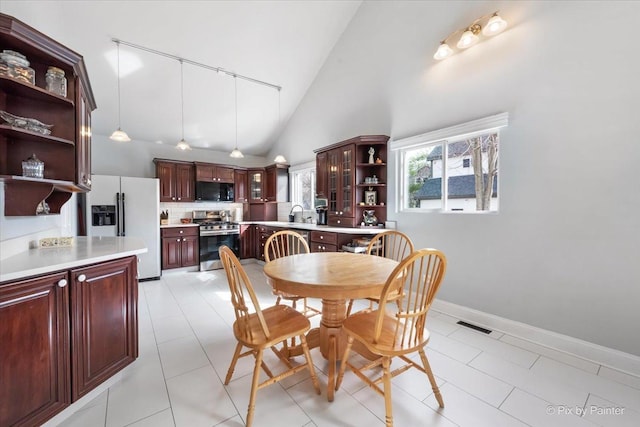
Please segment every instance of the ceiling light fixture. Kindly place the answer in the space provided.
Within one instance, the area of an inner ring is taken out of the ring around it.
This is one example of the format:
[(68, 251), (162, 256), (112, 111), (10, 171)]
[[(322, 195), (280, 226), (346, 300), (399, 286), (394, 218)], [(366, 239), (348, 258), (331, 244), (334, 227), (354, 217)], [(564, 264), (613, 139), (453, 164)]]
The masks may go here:
[(181, 108), (182, 136), (181, 140), (177, 143), (176, 148), (182, 150), (191, 150), (190, 145), (185, 141), (184, 136), (184, 97), (183, 74), (183, 63), (182, 59), (180, 59), (181, 83)]
[(497, 11), (492, 14), (485, 15), (475, 20), (467, 27), (463, 29), (454, 31), (442, 41), (433, 57), (437, 60), (442, 60), (452, 56), (456, 51), (448, 44), (454, 41), (456, 36), (460, 35), (455, 45), (460, 50), (466, 49), (478, 43), (481, 39), (480, 34), (486, 37), (492, 37), (502, 32), (507, 26), (507, 22), (499, 16)]
[(119, 49), (120, 43), (119, 41), (115, 41), (117, 48), (117, 65), (118, 87), (118, 128), (111, 134), (110, 139), (115, 141), (122, 142), (127, 142), (131, 141), (131, 140), (127, 133), (121, 130), (121, 116), (120, 93), (120, 56)]
[(234, 81), (235, 103), (235, 146), (234, 150), (230, 153), (230, 157), (235, 158), (243, 158), (244, 156), (238, 148), (238, 113), (237, 90), (237, 79), (234, 74)]

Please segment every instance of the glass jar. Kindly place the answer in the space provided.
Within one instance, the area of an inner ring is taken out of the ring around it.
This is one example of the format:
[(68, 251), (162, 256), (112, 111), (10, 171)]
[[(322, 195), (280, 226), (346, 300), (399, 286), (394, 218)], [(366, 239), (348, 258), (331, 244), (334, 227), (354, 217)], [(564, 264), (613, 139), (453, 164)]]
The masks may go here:
[(61, 69), (56, 67), (50, 66), (46, 73), (46, 90), (61, 96), (66, 97), (67, 95), (67, 81), (65, 77), (65, 72)]
[(44, 174), (44, 162), (37, 158), (35, 154), (32, 154), (32, 156), (26, 160), (22, 162), (23, 176), (28, 177), (34, 178), (38, 178), (42, 179)]

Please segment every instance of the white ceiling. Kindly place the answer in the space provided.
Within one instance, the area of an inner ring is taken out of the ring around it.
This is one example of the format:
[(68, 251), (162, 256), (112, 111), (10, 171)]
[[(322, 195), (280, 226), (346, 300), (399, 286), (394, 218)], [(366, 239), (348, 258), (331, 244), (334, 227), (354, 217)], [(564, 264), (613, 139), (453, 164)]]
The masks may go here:
[[(16, 17), (83, 55), (98, 108), (93, 114), (93, 134), (109, 135), (118, 125), (117, 74), (114, 38), (281, 86), (280, 100), (276, 89), (237, 79), (238, 117), (238, 146), (245, 154), (266, 155), (287, 120), (294, 112), (333, 47), (357, 10), (362, 1), (54, 1), (1, 0), (0, 12)], [(180, 63), (175, 60), (122, 45), (120, 49), (121, 85), (121, 126), (132, 139), (173, 145), (181, 139), (181, 110)], [(221, 151), (231, 151), (235, 145), (236, 129), (234, 78), (184, 63), (184, 138), (191, 146)], [(141, 68), (126, 74), (137, 61)]]

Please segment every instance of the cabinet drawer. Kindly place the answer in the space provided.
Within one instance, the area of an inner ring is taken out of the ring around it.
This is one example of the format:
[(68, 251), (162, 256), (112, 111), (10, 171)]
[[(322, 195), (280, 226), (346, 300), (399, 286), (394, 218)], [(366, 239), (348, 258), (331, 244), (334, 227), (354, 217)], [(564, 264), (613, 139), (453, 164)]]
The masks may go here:
[(193, 226), (191, 227), (183, 227), (165, 228), (161, 229), (161, 237), (173, 237), (192, 236), (196, 236), (199, 234), (198, 227)]
[(311, 253), (312, 252), (337, 252), (337, 246), (335, 245), (323, 243), (318, 243), (314, 242), (310, 244)]
[(336, 215), (328, 215), (328, 225), (336, 227), (357, 227), (355, 218)]
[(337, 233), (318, 231), (311, 231), (311, 241), (315, 243), (319, 243), (337, 245)]

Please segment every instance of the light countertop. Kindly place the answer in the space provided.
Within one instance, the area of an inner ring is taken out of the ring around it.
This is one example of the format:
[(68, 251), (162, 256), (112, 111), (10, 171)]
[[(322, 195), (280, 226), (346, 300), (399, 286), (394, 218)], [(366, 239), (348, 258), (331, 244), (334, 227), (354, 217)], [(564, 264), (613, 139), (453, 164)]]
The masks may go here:
[(147, 252), (146, 245), (142, 239), (130, 237), (74, 237), (74, 245), (70, 247), (56, 247), (31, 249), (0, 261), (0, 282), (11, 281), (32, 276), (40, 275), (67, 269), (129, 256)]
[(171, 223), (173, 224), (161, 225), (160, 226), (161, 229), (168, 228), (188, 227), (196, 227), (200, 225), (196, 223)]
[(314, 224), (293, 222), (279, 221), (244, 221), (239, 224), (250, 224), (263, 225), (273, 227), (280, 227), (292, 229), (301, 229), (313, 231), (320, 231), (341, 233), (350, 234), (364, 234), (374, 235), (386, 230), (384, 228), (374, 227), (351, 228), (343, 227), (334, 227)]

